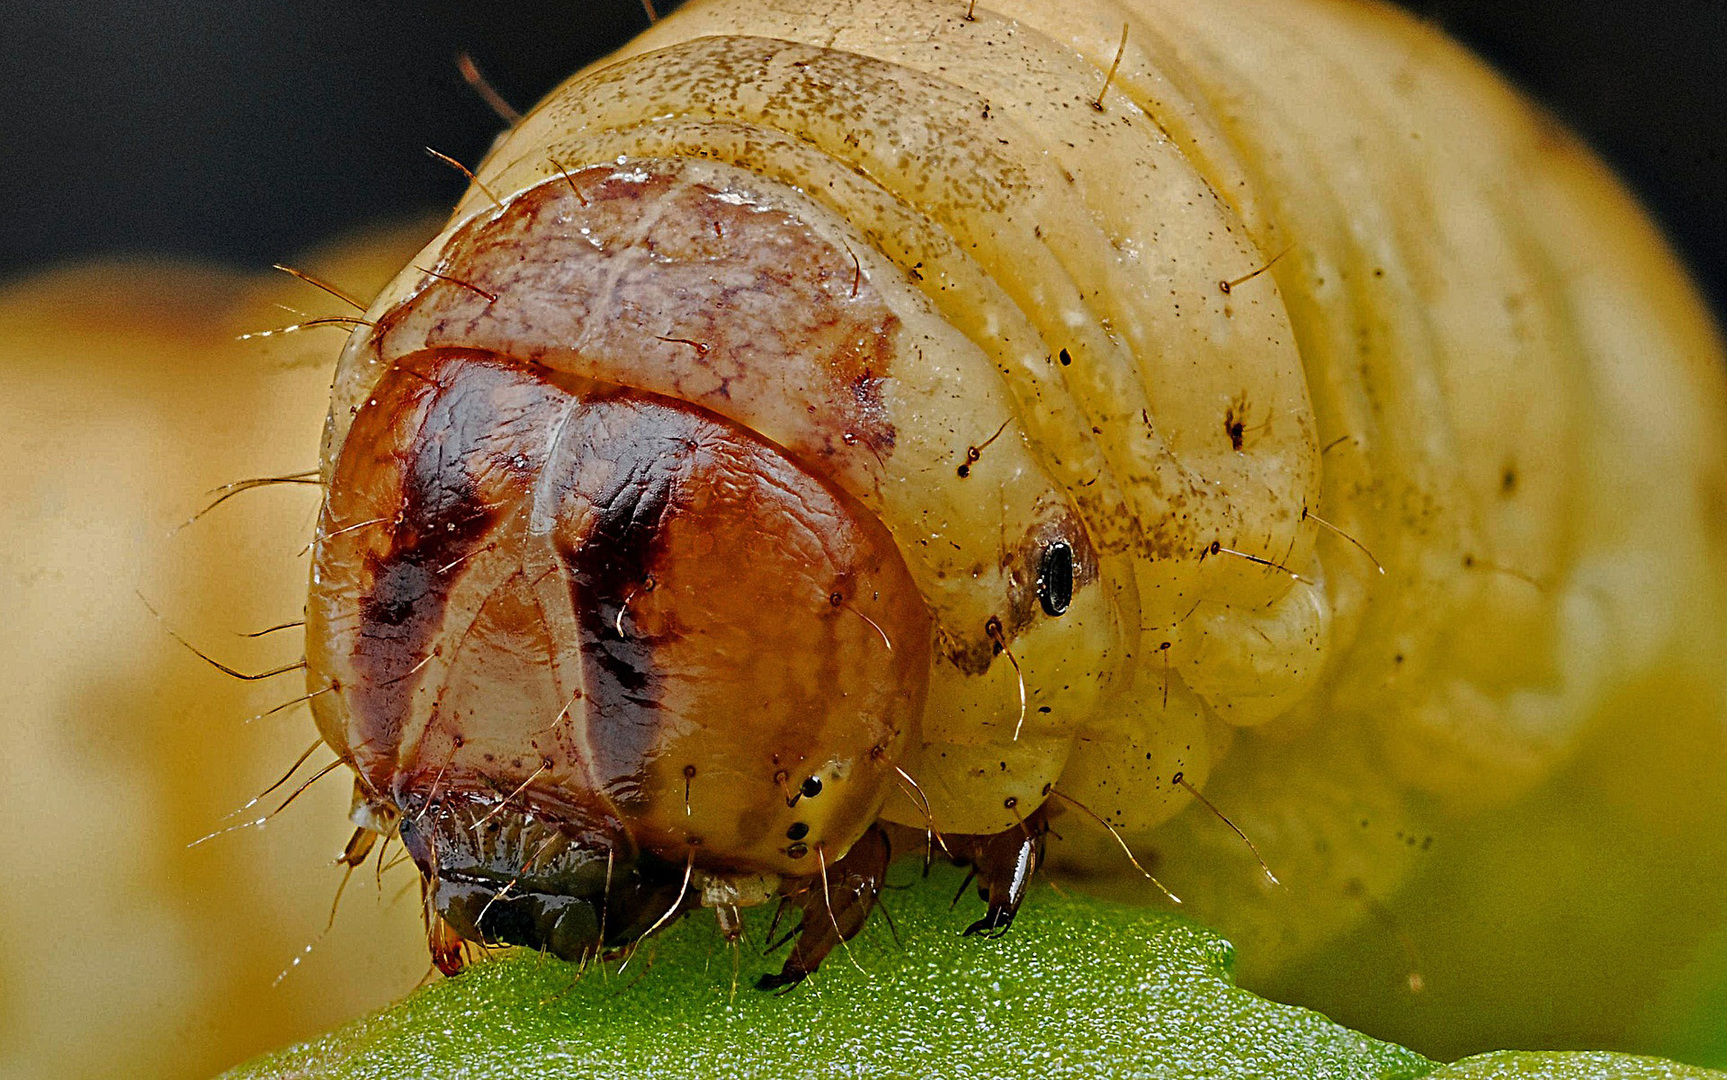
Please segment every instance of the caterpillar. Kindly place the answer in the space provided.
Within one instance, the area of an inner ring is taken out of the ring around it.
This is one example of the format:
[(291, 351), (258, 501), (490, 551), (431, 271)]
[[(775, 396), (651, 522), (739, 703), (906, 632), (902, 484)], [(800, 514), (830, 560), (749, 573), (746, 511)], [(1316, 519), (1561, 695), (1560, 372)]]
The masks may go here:
[[(1437, 830), (1529, 791), (1635, 686), (1658, 682), (1721, 709), (1727, 433), (1720, 341), (1681, 271), (1614, 181), (1568, 136), (1432, 31), (1378, 6), (1322, 3), (857, 3), (840, 17), (788, 0), (757, 5), (691, 4), (559, 89), (498, 143), (442, 234), (374, 301), (339, 362), (323, 446), (325, 488), (307, 612), (308, 693), (321, 736), (356, 773), (354, 862), (381, 836), (398, 836), (422, 872), (433, 958), (455, 972), (466, 941), (528, 944), (573, 959), (624, 947), (702, 906), (735, 935), (740, 907), (779, 899), (804, 912), (798, 939), (771, 987), (796, 983), (865, 924), (898, 839), (921, 835), (975, 869), (986, 906), (972, 932), (1005, 931), (1040, 864), (1077, 876), (1116, 874), (1136, 849), (1199, 914), (1290, 954), (1336, 935), (1360, 913), (1341, 896), (1393, 894)], [(1291, 890), (1241, 871), (1233, 837), (1192, 809), (1203, 793), (1246, 820)]]

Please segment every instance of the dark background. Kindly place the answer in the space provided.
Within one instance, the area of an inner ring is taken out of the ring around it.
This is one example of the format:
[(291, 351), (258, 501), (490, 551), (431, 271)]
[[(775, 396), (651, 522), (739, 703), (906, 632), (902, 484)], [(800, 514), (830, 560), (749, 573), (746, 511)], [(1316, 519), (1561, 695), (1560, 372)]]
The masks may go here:
[[(640, 0), (535, 0), (517, 5), (310, 0), (239, 3), (213, 0), (5, 0), (0, 34), (0, 280), (60, 259), (124, 252), (157, 252), (217, 258), (260, 267), (355, 225), (451, 206), (465, 184), (459, 175), (423, 155), (427, 144), (471, 163), (481, 156), (501, 125), (458, 76), (453, 57), (466, 49), (510, 102), (524, 109), (577, 67), (616, 46), (647, 22)], [(1591, 140), (1656, 211), (1721, 311), (1727, 298), (1727, 161), (1727, 0), (1578, 0), (1530, 4), (1497, 0), (1411, 0), (1408, 6), (1467, 41)]]

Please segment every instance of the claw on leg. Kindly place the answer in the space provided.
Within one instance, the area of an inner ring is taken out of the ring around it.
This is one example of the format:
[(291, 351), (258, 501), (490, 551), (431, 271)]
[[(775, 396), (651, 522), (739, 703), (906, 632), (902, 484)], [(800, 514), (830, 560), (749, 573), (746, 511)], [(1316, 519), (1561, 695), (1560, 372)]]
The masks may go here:
[(343, 852), (336, 860), (337, 864), (345, 866), (351, 870), (363, 864), (371, 852), (380, 834), (364, 827), (357, 828), (346, 845)]
[(969, 861), (977, 878), (979, 895), (987, 904), (986, 914), (966, 928), (964, 935), (1000, 936), (1010, 927), (1043, 855), (1044, 840), (1048, 827), (1045, 811), (1041, 806), (1015, 828), (988, 836), (949, 837), (954, 852)]
[(447, 977), (456, 975), (466, 967), (466, 959), (463, 949), (464, 941), (456, 930), (434, 913), (428, 926), (428, 945), (435, 965), (440, 972)]
[(862, 836), (842, 858), (827, 867), (825, 885), (821, 879), (808, 879), (800, 890), (785, 897), (788, 904), (803, 912), (792, 950), (779, 973), (760, 977), (757, 988), (771, 990), (795, 985), (815, 970), (831, 951), (861, 931), (876, 903), (891, 857), (886, 833), (874, 826)]

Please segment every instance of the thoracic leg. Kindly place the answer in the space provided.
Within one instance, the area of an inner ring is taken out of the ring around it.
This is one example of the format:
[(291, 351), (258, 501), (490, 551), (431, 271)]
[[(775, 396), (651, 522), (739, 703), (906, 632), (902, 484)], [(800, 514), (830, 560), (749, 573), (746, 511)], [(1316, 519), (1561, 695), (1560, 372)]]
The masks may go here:
[(826, 866), (825, 885), (821, 876), (806, 880), (798, 891), (787, 895), (785, 903), (803, 912), (790, 955), (778, 974), (761, 976), (756, 985), (763, 990), (795, 985), (814, 971), (832, 950), (861, 931), (876, 903), (891, 857), (886, 833), (874, 826), (856, 842), (844, 857)]
[(965, 930), (965, 935), (984, 934), (997, 937), (1010, 927), (1043, 855), (1044, 839), (1048, 829), (1045, 811), (1041, 807), (1026, 817), (1021, 825), (993, 835), (947, 837), (948, 845), (959, 861), (970, 862), (977, 879), (979, 896), (988, 904), (986, 914)]

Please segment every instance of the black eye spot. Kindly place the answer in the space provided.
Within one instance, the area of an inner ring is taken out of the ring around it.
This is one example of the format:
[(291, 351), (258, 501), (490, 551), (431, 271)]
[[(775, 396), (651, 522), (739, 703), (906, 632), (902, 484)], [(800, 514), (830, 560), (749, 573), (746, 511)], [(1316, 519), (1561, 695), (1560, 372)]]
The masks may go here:
[(807, 855), (808, 851), (808, 846), (801, 842), (791, 844), (786, 850), (787, 856), (792, 859), (800, 859)]
[(1052, 617), (1062, 615), (1071, 604), (1073, 589), (1073, 549), (1064, 541), (1056, 541), (1045, 548), (1040, 559), (1038, 574), (1038, 595), (1044, 611)]
[(813, 798), (819, 795), (823, 788), (822, 782), (819, 778), (811, 776), (802, 783), (801, 790), (802, 796), (806, 798)]
[(789, 827), (786, 833), (787, 838), (795, 841), (804, 839), (808, 835), (809, 827), (806, 823), (800, 822), (796, 822)]

